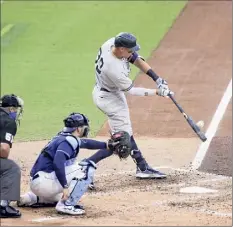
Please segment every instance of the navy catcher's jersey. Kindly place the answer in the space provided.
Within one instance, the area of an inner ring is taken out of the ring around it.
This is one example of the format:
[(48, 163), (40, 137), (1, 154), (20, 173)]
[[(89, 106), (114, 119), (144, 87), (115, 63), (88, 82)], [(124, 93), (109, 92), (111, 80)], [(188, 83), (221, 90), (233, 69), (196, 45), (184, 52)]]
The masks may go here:
[(74, 159), (78, 155), (80, 148), (89, 149), (106, 149), (107, 146), (105, 142), (102, 142), (89, 139), (80, 139), (76, 137), (69, 133), (60, 132), (44, 147), (36, 161), (31, 171), (30, 176), (33, 177), (40, 171), (47, 172), (45, 173), (50, 173), (54, 171), (62, 187), (67, 187), (67, 181), (65, 173), (65, 164), (67, 160)]
[(80, 145), (80, 140), (69, 133), (60, 132), (58, 135), (53, 138), (52, 139), (43, 149), (32, 169), (30, 175), (33, 176), (39, 171), (43, 171), (49, 173), (55, 171), (54, 166), (54, 160), (56, 155), (61, 152), (65, 155), (67, 160), (72, 159), (76, 157), (79, 151)]

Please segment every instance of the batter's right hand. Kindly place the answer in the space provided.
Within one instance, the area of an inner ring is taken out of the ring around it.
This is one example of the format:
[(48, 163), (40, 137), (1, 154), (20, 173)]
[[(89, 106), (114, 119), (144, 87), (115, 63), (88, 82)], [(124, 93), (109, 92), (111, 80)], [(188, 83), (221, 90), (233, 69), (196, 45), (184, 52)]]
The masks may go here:
[(167, 88), (161, 88), (157, 90), (157, 95), (164, 97), (167, 97), (168, 99), (169, 95), (172, 95), (173, 97), (174, 93), (174, 92), (171, 91)]

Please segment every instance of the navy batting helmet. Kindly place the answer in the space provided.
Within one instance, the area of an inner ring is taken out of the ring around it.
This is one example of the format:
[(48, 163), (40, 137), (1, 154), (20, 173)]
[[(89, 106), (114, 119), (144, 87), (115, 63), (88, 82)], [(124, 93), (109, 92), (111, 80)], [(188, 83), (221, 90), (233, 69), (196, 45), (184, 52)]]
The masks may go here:
[(115, 39), (114, 43), (115, 47), (124, 47), (130, 49), (131, 49), (132, 52), (135, 52), (140, 50), (140, 46), (138, 45), (136, 41), (137, 41), (136, 37), (132, 34), (126, 32), (122, 32), (118, 34), (115, 38)]
[(71, 113), (68, 117), (63, 120), (64, 124), (65, 128), (64, 126), (63, 132), (70, 132), (68, 133), (75, 131), (78, 127), (82, 127), (84, 129), (83, 134), (82, 136), (86, 137), (88, 135), (89, 129), (89, 121), (87, 117), (83, 114), (79, 113)]

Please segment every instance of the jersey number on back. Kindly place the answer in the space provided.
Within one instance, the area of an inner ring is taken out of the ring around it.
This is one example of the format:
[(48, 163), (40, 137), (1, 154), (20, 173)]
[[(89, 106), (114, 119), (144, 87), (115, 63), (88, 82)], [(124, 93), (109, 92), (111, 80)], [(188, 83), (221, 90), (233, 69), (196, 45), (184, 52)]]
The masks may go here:
[(100, 47), (98, 55), (95, 61), (96, 67), (96, 72), (99, 74), (101, 74), (101, 70), (104, 64), (104, 62), (102, 56), (102, 50)]

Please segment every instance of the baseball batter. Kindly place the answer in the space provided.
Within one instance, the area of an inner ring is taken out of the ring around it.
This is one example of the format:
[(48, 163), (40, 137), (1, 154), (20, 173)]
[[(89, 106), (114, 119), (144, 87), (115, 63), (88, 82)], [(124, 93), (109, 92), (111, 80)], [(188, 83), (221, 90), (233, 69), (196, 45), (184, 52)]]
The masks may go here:
[[(131, 156), (136, 163), (137, 167), (136, 174), (136, 178), (166, 178), (165, 174), (149, 166), (138, 147), (134, 139), (130, 116), (125, 93), (138, 96), (148, 96), (157, 95), (165, 97), (174, 94), (168, 87), (167, 82), (156, 74), (148, 64), (138, 55), (137, 51), (139, 51), (140, 47), (137, 43), (136, 37), (132, 34), (123, 32), (112, 38), (111, 38), (104, 43), (100, 48), (95, 61), (95, 65), (96, 83), (93, 92), (93, 99), (95, 104), (103, 113), (107, 115), (110, 128), (113, 133), (120, 130), (127, 131), (131, 136), (132, 149)], [(138, 68), (152, 78), (157, 86), (157, 89), (148, 89), (140, 87), (134, 87), (132, 80), (129, 78), (130, 70), (130, 64), (134, 64)], [(96, 163), (112, 154), (107, 151), (102, 149), (88, 159)]]

